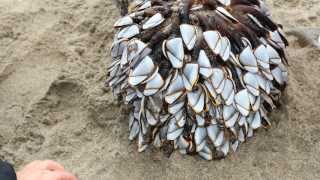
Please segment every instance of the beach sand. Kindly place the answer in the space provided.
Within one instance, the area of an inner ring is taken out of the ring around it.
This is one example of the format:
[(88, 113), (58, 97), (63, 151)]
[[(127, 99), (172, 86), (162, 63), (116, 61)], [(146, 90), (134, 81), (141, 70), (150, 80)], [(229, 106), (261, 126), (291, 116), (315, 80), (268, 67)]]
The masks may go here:
[[(304, 43), (294, 34), (288, 37), (291, 45), (286, 52), (290, 63), (289, 71), (290, 81), (283, 100), (284, 104), (280, 109), (271, 114), (272, 128), (268, 130), (259, 130), (251, 140), (241, 146), (238, 152), (222, 160), (207, 162), (195, 156), (183, 156), (176, 152), (168, 158), (159, 150), (152, 149), (138, 154), (136, 144), (128, 142), (128, 122), (125, 110), (115, 101), (109, 89), (104, 87), (106, 65), (110, 62), (109, 51), (113, 38), (114, 31), (112, 26), (119, 15), (119, 11), (111, 0), (0, 0), (0, 158), (14, 163), (16, 170), (35, 159), (52, 159), (61, 163), (70, 171), (74, 173), (82, 180), (130, 179), (134, 180), (151, 179), (320, 179), (320, 50)], [(318, 28), (320, 24), (320, 0), (268, 0), (275, 22), (283, 24), (285, 33), (299, 28)]]

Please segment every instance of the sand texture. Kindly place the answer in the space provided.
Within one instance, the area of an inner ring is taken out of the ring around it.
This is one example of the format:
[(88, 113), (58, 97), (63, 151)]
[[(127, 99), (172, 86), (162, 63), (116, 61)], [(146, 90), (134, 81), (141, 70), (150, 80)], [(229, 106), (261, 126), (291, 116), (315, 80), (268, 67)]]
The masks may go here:
[(137, 153), (136, 144), (128, 141), (128, 129), (126, 112), (114, 99), (109, 89), (104, 87), (106, 65), (111, 61), (108, 56), (114, 32), (112, 25), (120, 14), (112, 0), (0, 0), (0, 158), (14, 163), (17, 169), (29, 162), (38, 159), (52, 159), (60, 162), (82, 180), (130, 179), (134, 180), (151, 179), (320, 179), (320, 51), (316, 45), (320, 31), (320, 0), (268, 0), (273, 13), (273, 18), (284, 26), (291, 44), (287, 51), (290, 64), (289, 70), (290, 76), (289, 86), (283, 99), (285, 105), (271, 115), (273, 126), (267, 131), (262, 129), (248, 142), (242, 145), (239, 151), (223, 160), (206, 162), (198, 157), (182, 156), (177, 152), (168, 158), (160, 151), (152, 149), (144, 153)]

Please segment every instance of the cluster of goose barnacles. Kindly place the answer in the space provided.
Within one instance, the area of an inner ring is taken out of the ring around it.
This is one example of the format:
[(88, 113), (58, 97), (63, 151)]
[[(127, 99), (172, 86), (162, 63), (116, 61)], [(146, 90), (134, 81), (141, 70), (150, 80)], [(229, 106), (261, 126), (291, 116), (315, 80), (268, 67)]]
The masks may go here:
[(231, 151), (236, 151), (241, 143), (253, 136), (254, 131), (262, 127), (270, 127), (270, 121), (266, 115), (279, 104), (279, 98), (287, 83), (287, 66), (284, 50), (287, 42), (279, 26), (270, 19), (269, 11), (262, 0), (136, 0), (130, 4), (128, 14), (122, 17), (113, 26), (118, 30), (111, 51), (112, 61), (108, 69), (108, 78), (107, 85), (111, 87), (114, 95), (130, 106), (131, 112), (129, 116), (129, 140), (138, 139), (138, 149), (140, 153), (151, 145), (156, 147), (171, 146), (185, 154), (192, 154), (197, 153), (203, 158), (208, 160), (227, 156)]

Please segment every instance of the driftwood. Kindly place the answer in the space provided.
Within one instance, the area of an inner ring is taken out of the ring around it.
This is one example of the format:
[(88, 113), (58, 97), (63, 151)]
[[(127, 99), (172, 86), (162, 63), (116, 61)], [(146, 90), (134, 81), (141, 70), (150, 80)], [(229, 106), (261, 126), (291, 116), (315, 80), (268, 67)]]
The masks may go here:
[(123, 16), (127, 14), (128, 12), (129, 3), (133, 1), (131, 0), (113, 0), (116, 4), (120, 11), (121, 16)]

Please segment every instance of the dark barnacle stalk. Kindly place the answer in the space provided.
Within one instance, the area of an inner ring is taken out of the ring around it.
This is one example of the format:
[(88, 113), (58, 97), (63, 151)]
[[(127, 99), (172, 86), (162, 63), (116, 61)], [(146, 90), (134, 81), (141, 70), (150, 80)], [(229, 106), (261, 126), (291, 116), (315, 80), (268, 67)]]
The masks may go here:
[(112, 61), (108, 69), (108, 79), (107, 83), (112, 89), (115, 95), (122, 97), (122, 101), (132, 107), (129, 119), (130, 140), (138, 139), (139, 152), (143, 151), (150, 145), (164, 149), (169, 153), (175, 148), (184, 154), (198, 154), (205, 159), (219, 158), (237, 150), (240, 144), (252, 136), (257, 129), (271, 125), (266, 113), (277, 107), (282, 92), (286, 86), (287, 80), (286, 60), (284, 50), (288, 43), (283, 34), (281, 28), (271, 20), (269, 12), (262, 0), (132, 0), (128, 5), (121, 3), (124, 14), (114, 25), (118, 32), (115, 37), (111, 52)]

